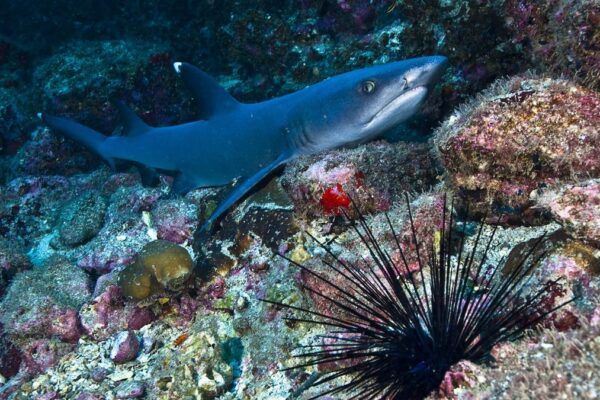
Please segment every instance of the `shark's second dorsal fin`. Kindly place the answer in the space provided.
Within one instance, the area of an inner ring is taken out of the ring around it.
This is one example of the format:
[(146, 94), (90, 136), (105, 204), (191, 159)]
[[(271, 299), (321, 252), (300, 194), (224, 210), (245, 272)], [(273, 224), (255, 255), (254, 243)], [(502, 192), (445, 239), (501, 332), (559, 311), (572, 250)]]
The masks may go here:
[(113, 102), (117, 108), (120, 115), (123, 126), (123, 134), (127, 136), (136, 136), (144, 133), (151, 128), (122, 101), (118, 100)]
[(187, 86), (190, 88), (199, 104), (200, 119), (210, 119), (213, 115), (228, 111), (240, 104), (237, 100), (232, 97), (217, 81), (207, 74), (194, 66), (187, 63), (177, 62), (173, 64), (176, 72), (180, 74)]

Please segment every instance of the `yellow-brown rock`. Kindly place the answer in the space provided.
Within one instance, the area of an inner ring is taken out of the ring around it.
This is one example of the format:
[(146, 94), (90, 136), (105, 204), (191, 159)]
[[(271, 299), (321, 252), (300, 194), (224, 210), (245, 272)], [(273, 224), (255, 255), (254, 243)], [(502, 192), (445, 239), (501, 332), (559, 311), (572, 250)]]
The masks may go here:
[(163, 287), (172, 290), (178, 290), (182, 284), (185, 283), (192, 273), (193, 263), (188, 251), (184, 248), (171, 242), (163, 240), (155, 240), (145, 245), (136, 259), (136, 263), (141, 263), (144, 269), (149, 270), (159, 284)]
[(139, 267), (137, 262), (126, 267), (119, 273), (118, 283), (124, 295), (129, 298), (135, 300), (141, 300), (147, 298), (159, 290), (159, 288), (152, 276), (145, 270)]
[(186, 249), (176, 244), (163, 240), (156, 240), (146, 244), (138, 254), (134, 263), (128, 266), (120, 273), (118, 282), (125, 296), (137, 300), (142, 300), (164, 289), (175, 291), (180, 290), (192, 275), (193, 261)]

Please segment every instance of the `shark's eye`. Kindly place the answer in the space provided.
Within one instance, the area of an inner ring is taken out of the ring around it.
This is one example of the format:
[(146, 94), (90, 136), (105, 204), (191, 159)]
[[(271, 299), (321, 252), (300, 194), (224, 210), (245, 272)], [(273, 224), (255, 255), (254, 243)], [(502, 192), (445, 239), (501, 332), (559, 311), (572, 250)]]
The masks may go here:
[(370, 94), (374, 92), (375, 90), (376, 85), (374, 81), (370, 80), (367, 80), (362, 83), (361, 88), (362, 92), (366, 94)]

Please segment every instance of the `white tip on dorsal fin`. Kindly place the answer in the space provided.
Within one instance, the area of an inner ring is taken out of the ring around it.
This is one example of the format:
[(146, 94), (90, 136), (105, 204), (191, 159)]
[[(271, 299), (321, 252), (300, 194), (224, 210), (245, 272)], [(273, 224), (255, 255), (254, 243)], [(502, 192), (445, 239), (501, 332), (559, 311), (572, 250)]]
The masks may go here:
[(175, 70), (182, 78), (187, 86), (193, 93), (199, 105), (199, 117), (202, 119), (208, 119), (217, 114), (225, 112), (237, 107), (240, 103), (231, 96), (219, 83), (206, 73), (188, 63), (176, 62), (174, 65)]
[(39, 118), (41, 121), (43, 118), (43, 114), (40, 112), (39, 111), (36, 115), (38, 119)]
[(182, 63), (180, 62), (175, 62), (174, 61), (173, 66), (177, 74), (181, 73), (181, 67)]

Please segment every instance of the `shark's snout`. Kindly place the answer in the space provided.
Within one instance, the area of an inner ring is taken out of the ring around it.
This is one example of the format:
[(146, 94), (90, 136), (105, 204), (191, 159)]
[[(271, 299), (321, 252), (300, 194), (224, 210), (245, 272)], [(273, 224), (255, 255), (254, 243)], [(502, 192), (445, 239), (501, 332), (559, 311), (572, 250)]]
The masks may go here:
[(420, 63), (406, 73), (405, 77), (410, 88), (413, 88), (421, 86), (426, 86), (431, 87), (439, 80), (448, 65), (448, 59), (443, 56), (432, 56), (430, 57), (425, 57), (420, 59)]
[(432, 88), (440, 78), (448, 65), (448, 59), (443, 56), (428, 56), (402, 62), (395, 64), (396, 70), (392, 69), (392, 74), (396, 74), (395, 78), (389, 79), (387, 90), (382, 90), (382, 95), (369, 106), (365, 106), (367, 117), (362, 125), (370, 130), (370, 134), (378, 134), (409, 118), (417, 113)]

